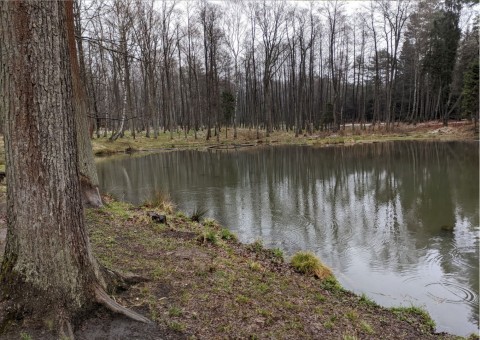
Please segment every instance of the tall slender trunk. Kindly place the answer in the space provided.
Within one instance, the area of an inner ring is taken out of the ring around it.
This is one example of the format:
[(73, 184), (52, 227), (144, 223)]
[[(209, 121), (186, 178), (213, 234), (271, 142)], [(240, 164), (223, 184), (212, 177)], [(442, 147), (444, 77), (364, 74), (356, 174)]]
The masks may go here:
[(74, 22), (73, 1), (65, 1), (66, 19), (66, 26), (72, 79), (76, 134), (78, 153), (78, 163), (81, 176), (81, 183), (82, 195), (84, 203), (90, 206), (98, 207), (102, 206), (102, 202), (98, 187), (99, 184), (95, 162), (94, 161), (92, 147), (88, 131), (88, 104), (85, 91), (85, 85), (82, 80), (79, 64), (77, 57)]

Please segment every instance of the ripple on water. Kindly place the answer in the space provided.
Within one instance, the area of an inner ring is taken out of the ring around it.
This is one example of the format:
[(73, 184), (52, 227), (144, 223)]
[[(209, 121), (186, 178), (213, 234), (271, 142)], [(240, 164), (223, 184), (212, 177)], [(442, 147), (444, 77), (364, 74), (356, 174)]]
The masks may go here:
[(440, 253), (437, 251), (430, 251), (425, 254), (425, 262), (428, 266), (429, 270), (431, 270), (434, 268), (441, 266), (441, 264), (445, 261), (445, 257)]
[(402, 282), (405, 283), (415, 282), (416, 281), (424, 279), (422, 278), (424, 277), (419, 274), (415, 274), (417, 273), (413, 274), (412, 274), (405, 278)]
[(475, 305), (478, 301), (478, 295), (473, 291), (467, 287), (462, 285), (457, 282), (454, 282), (446, 280), (442, 280), (439, 282), (432, 282), (424, 286), (429, 290), (427, 294), (428, 296), (439, 303), (452, 303), (454, 304), (467, 303), (471, 305)]
[(277, 237), (280, 241), (281, 244), (279, 246), (283, 247), (288, 252), (293, 252), (302, 249), (305, 242), (306, 235), (311, 231), (315, 229), (311, 222), (306, 218), (304, 216), (300, 216), (294, 224), (290, 223), (286, 220), (282, 219), (275, 220), (275, 223), (281, 231)]
[(450, 255), (452, 263), (462, 268), (467, 267), (471, 268), (475, 268), (474, 264), (470, 263), (467, 261), (465, 261), (465, 254), (475, 251), (475, 247), (455, 247), (451, 250), (450, 249)]

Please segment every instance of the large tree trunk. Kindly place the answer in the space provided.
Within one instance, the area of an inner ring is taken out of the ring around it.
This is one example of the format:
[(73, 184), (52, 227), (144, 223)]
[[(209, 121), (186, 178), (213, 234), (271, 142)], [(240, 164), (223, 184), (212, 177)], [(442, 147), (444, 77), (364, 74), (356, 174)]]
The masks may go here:
[[(40, 2), (32, 0), (28, 1), (0, 1), (1, 82), (0, 95), (0, 111), (6, 112), (6, 131), (5, 135), (8, 188), (7, 193), (7, 222), (8, 228), (5, 253), (0, 272), (2, 298), (10, 298), (14, 306), (46, 320), (56, 320), (59, 327), (69, 325), (68, 320), (93, 305), (95, 301), (103, 303), (112, 309), (129, 314), (104, 294), (105, 283), (92, 255), (85, 226), (81, 199), (71, 71), (70, 58), (66, 26), (65, 2)], [(71, 335), (71, 327), (64, 327), (64, 335)], [(147, 321), (143, 317), (133, 314), (138, 320)]]

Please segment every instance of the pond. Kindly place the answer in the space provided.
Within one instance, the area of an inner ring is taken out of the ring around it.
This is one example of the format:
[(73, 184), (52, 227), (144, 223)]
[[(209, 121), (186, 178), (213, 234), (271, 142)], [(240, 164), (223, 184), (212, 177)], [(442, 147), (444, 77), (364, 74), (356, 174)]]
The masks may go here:
[(99, 159), (97, 165), (102, 191), (136, 204), (141, 203), (158, 191), (169, 193), (180, 209), (188, 214), (200, 207), (207, 209), (207, 214), (236, 233), (243, 243), (261, 239), (267, 247), (278, 247), (290, 255), (299, 250), (311, 250), (330, 266), (343, 286), (359, 294), (363, 293), (384, 306), (419, 306), (428, 310), (437, 325), (437, 330), (462, 335), (478, 332), (479, 252), (479, 146), (473, 142), (390, 142), (383, 143), (321, 148), (302, 146), (282, 146), (241, 149), (234, 151), (177, 151), (127, 157)]

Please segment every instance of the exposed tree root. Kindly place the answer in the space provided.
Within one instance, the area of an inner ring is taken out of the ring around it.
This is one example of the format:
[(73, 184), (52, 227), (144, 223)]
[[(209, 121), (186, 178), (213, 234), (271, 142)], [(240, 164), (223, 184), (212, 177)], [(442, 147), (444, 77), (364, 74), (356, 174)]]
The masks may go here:
[(95, 293), (96, 301), (104, 306), (108, 309), (116, 313), (124, 315), (133, 320), (145, 323), (152, 323), (152, 321), (145, 317), (127, 308), (122, 306), (116, 302), (106, 293), (104, 289), (99, 286), (95, 287)]
[(101, 265), (100, 270), (103, 278), (105, 278), (107, 286), (107, 291), (110, 292), (117, 290), (117, 289), (124, 290), (128, 289), (128, 286), (144, 282), (150, 281), (150, 279), (148, 278), (131, 273), (122, 273), (107, 268)]

